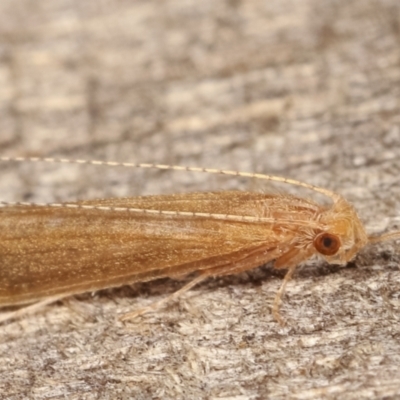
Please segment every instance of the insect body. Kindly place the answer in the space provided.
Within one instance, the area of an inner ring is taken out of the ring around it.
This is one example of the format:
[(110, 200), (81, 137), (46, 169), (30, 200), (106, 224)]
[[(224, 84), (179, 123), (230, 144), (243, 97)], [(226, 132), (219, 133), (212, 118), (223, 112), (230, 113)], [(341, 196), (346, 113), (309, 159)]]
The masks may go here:
[[(344, 264), (353, 258), (370, 240), (379, 242), (380, 238), (368, 239), (365, 230), (354, 209), (344, 198), (335, 193), (303, 183), (283, 178), (260, 175), (266, 179), (303, 186), (329, 196), (334, 204), (327, 207), (306, 199), (289, 195), (271, 195), (251, 192), (229, 191), (121, 198), (57, 204), (6, 203), (0, 210), (0, 306), (30, 303), (44, 299), (69, 295), (164, 277), (172, 278), (197, 272), (198, 276), (171, 297), (175, 297), (207, 277), (232, 274), (251, 269), (273, 260), (275, 268), (287, 268), (288, 272), (274, 301), (273, 312), (275, 318), (282, 323), (278, 308), (286, 285), (298, 264), (315, 255), (321, 255), (328, 263)], [(146, 309), (126, 315), (127, 318), (143, 313)], [(400, 237), (400, 233), (393, 233), (390, 238)]]

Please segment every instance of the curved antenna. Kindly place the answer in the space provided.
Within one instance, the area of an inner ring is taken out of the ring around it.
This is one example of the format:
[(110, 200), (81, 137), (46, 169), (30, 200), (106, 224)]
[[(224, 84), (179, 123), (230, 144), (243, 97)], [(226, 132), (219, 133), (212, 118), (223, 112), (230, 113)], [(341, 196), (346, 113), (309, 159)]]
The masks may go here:
[(172, 165), (145, 163), (137, 163), (115, 162), (92, 160), (71, 159), (57, 158), (25, 157), (6, 157), (0, 157), (0, 161), (7, 162), (36, 162), (53, 163), (76, 164), (96, 165), (101, 166), (135, 168), (152, 169), (208, 173), (213, 174), (226, 175), (249, 178), (273, 181), (303, 187), (322, 194), (332, 199), (333, 203), (341, 199), (340, 195), (332, 191), (303, 182), (297, 180), (271, 175), (256, 173), (243, 172), (231, 170), (217, 169), (197, 167), (192, 167)]

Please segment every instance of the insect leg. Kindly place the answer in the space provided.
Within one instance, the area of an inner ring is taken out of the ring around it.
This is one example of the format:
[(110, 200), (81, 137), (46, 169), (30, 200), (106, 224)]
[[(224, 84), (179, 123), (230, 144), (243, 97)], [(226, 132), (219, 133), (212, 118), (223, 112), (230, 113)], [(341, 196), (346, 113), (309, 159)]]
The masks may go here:
[(280, 315), (279, 311), (279, 307), (281, 303), (281, 299), (285, 292), (287, 284), (292, 277), (297, 265), (311, 257), (315, 250), (311, 249), (305, 250), (294, 247), (285, 253), (275, 261), (274, 266), (276, 269), (287, 268), (288, 270), (278, 291), (276, 294), (273, 304), (272, 310), (272, 314), (275, 319), (280, 325), (284, 326), (284, 321)]
[(176, 299), (191, 288), (209, 277), (214, 277), (234, 274), (255, 268), (270, 261), (276, 257), (275, 252), (270, 252), (260, 251), (264, 247), (253, 250), (255, 251), (249, 254), (240, 261), (236, 261), (235, 263), (230, 263), (207, 269), (200, 271), (200, 275), (188, 283), (173, 294), (154, 303), (149, 306), (133, 312), (122, 315), (119, 319), (123, 321), (135, 318), (146, 313), (154, 311), (168, 302)]
[(61, 296), (57, 296), (51, 297), (28, 306), (26, 306), (17, 310), (6, 313), (2, 313), (0, 316), (0, 323), (14, 319), (17, 319), (24, 316), (34, 313), (48, 305), (58, 301), (66, 297), (65, 294)]
[(292, 277), (294, 272), (296, 268), (296, 265), (289, 268), (289, 269), (285, 276), (283, 281), (278, 291), (275, 296), (272, 309), (272, 314), (275, 319), (279, 324), (283, 326), (285, 323), (281, 316), (280, 317), (279, 308), (281, 303), (281, 299), (285, 291), (286, 287), (287, 284)]
[(159, 301), (153, 303), (149, 306), (143, 308), (136, 311), (124, 314), (118, 318), (123, 321), (136, 318), (136, 317), (144, 314), (150, 312), (154, 311), (169, 302), (177, 299), (181, 295), (189, 290), (194, 286), (206, 279), (210, 274), (203, 273), (185, 285), (180, 289), (169, 296), (164, 298)]

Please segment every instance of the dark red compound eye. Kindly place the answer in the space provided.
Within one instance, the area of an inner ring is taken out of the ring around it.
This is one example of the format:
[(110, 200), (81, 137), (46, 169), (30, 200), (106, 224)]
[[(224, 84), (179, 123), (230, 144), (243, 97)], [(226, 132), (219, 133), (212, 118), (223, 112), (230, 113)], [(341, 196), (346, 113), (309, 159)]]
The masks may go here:
[(318, 252), (324, 255), (329, 256), (333, 255), (337, 253), (341, 245), (341, 243), (339, 237), (335, 235), (328, 233), (322, 233), (318, 235), (317, 235), (314, 240), (313, 242), (314, 246)]

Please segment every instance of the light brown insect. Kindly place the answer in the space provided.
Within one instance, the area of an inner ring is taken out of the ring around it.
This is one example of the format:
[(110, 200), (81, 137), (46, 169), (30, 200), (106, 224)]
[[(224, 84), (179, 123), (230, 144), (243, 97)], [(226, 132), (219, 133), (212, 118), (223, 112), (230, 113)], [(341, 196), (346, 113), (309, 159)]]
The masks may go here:
[(326, 207), (301, 197), (234, 191), (195, 193), (95, 200), (72, 203), (35, 204), (31, 203), (3, 203), (0, 213), (0, 307), (38, 302), (34, 308), (69, 295), (166, 277), (172, 278), (197, 272), (197, 277), (171, 296), (148, 308), (124, 315), (121, 319), (128, 319), (153, 309), (171, 298), (175, 298), (206, 278), (237, 273), (251, 269), (273, 260), (275, 268), (289, 269), (273, 303), (272, 313), (276, 320), (283, 322), (279, 314), (279, 305), (287, 283), (291, 278), (297, 265), (316, 255), (321, 255), (328, 263), (344, 264), (353, 258), (367, 243), (400, 238), (400, 231), (369, 238), (354, 208), (340, 195), (328, 190), (290, 179), (267, 175), (208, 169), (146, 164), (110, 163), (96, 161), (1, 157), (0, 161), (41, 162), (55, 162), (167, 169), (214, 173), (270, 180), (304, 187), (329, 197), (333, 205)]

